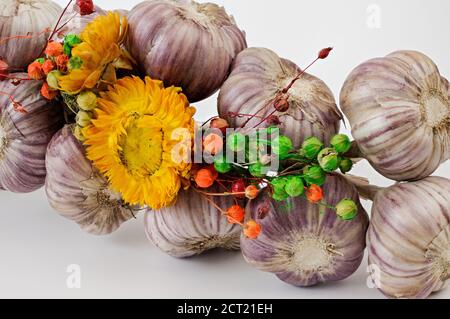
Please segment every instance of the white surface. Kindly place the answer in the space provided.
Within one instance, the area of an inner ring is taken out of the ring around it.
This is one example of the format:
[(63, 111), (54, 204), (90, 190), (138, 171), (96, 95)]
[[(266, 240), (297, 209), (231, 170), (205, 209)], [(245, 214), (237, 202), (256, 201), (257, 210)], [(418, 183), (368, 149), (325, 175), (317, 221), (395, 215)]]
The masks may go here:
[[(2, 220), (0, 224), (0, 297), (68, 297), (176, 298), (382, 298), (381, 293), (367, 287), (366, 259), (356, 275), (344, 281), (307, 289), (301, 289), (289, 286), (276, 279), (273, 275), (260, 272), (246, 264), (239, 253), (215, 252), (190, 260), (175, 260), (163, 254), (148, 242), (143, 231), (142, 217), (125, 225), (113, 235), (99, 238), (83, 234), (75, 224), (60, 217), (49, 207), (42, 190), (32, 194), (20, 195), (0, 192)], [(450, 48), (448, 40), (450, 2), (446, 0), (416, 0), (376, 1), (376, 7), (370, 5), (374, 2), (362, 0), (305, 0), (301, 1), (287, 0), (268, 1), (252, 0), (215, 1), (224, 5), (229, 13), (234, 15), (240, 27), (247, 32), (249, 46), (266, 46), (304, 67), (322, 47), (333, 45), (335, 49), (330, 58), (313, 67), (311, 72), (324, 80), (333, 90), (337, 99), (340, 88), (349, 72), (358, 64), (370, 58), (387, 54), (398, 49), (417, 49), (427, 54), (436, 62), (444, 76), (450, 77)], [(392, 183), (378, 175), (364, 161), (355, 168), (354, 173), (368, 177), (378, 185), (388, 185)], [(67, 289), (67, 267), (72, 264), (81, 266), (81, 289)], [(198, 120), (204, 120), (215, 114), (215, 97), (196, 105), (198, 109)], [(112, 1), (96, 0), (96, 4), (107, 9), (122, 7), (129, 9), (139, 0)], [(381, 28), (372, 29), (368, 26), (368, 9), (380, 8)], [(446, 162), (436, 174), (450, 178), (450, 163)], [(432, 297), (439, 298), (450, 298), (450, 289)], [(65, 1), (57, 0), (63, 5)]]

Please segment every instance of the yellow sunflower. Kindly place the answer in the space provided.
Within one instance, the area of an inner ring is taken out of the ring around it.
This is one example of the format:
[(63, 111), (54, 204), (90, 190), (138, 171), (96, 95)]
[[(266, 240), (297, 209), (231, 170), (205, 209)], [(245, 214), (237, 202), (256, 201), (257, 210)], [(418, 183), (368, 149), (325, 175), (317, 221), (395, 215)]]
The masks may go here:
[[(61, 90), (70, 94), (76, 94), (85, 89), (90, 89), (94, 88), (105, 74), (110, 74), (114, 72), (114, 78), (115, 76), (114, 62), (124, 67), (124, 63), (120, 59), (123, 55), (125, 60), (128, 59), (125, 52), (120, 47), (125, 38), (128, 26), (125, 17), (121, 17), (118, 13), (109, 12), (107, 15), (103, 15), (96, 18), (90, 23), (86, 27), (80, 35), (81, 43), (72, 49), (72, 59), (77, 58), (81, 61), (81, 68), (73, 69), (66, 75), (59, 77), (59, 85)], [(129, 68), (131, 65), (125, 67)]]
[(108, 179), (113, 189), (121, 193), (125, 201), (132, 205), (148, 206), (153, 209), (158, 209), (173, 204), (181, 187), (189, 178), (190, 165), (186, 157), (190, 155), (194, 130), (194, 120), (195, 108), (189, 106), (187, 98), (176, 87), (164, 88), (163, 83), (146, 77), (144, 81), (137, 77), (127, 77), (120, 80), (106, 92), (101, 93), (96, 111), (96, 115), (91, 125), (83, 129), (87, 151), (87, 156)]

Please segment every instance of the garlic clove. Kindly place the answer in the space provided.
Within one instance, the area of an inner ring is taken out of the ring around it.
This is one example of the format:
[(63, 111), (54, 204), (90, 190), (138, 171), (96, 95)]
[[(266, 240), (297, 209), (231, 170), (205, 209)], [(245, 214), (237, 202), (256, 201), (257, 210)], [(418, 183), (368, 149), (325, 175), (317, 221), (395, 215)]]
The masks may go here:
[[(6, 80), (0, 82), (0, 96), (0, 185), (2, 189), (18, 193), (27, 193), (36, 190), (44, 185), (46, 173), (45, 164), (45, 156), (47, 145), (55, 132), (63, 126), (63, 113), (60, 105), (48, 101), (41, 96), (39, 92), (42, 85), (42, 81), (23, 81), (17, 86)], [(11, 77), (22, 78), (28, 78), (25, 73), (11, 73)], [(15, 107), (22, 107), (27, 113), (16, 111)]]
[[(257, 125), (262, 128), (270, 126), (268, 122), (261, 121), (261, 118), (266, 118), (275, 110), (273, 101), (278, 93), (284, 89), (300, 72), (300, 68), (292, 62), (281, 58), (271, 50), (263, 48), (249, 48), (239, 54), (233, 64), (231, 74), (221, 88), (218, 100), (219, 115), (230, 123), (230, 127), (241, 127), (252, 128)], [(295, 147), (299, 147), (306, 138), (315, 136), (328, 143), (332, 137), (339, 132), (341, 116), (331, 91), (323, 81), (312, 75), (305, 73), (294, 85), (289, 92), (288, 102), (289, 106), (288, 111), (275, 113), (282, 122), (281, 127), (282, 132), (293, 140)], [(246, 116), (239, 117), (231, 114), (245, 114)], [(257, 115), (254, 119), (246, 115)]]
[[(222, 248), (229, 250), (239, 250), (239, 243), (241, 231), (241, 227), (237, 225), (232, 225), (228, 223), (226, 218), (209, 202), (195, 191), (191, 189), (189, 190), (180, 192), (177, 202), (174, 206), (163, 209), (159, 211), (148, 211), (145, 216), (145, 230), (150, 241), (163, 251), (173, 257), (180, 258), (192, 257), (203, 253), (211, 249)], [(214, 198), (215, 203), (224, 210), (235, 204), (233, 198), (227, 197)], [(220, 188), (213, 186), (209, 192), (220, 192)]]
[(305, 287), (311, 286), (326, 282), (342, 280), (353, 274), (358, 268), (362, 261), (365, 248), (365, 236), (369, 221), (367, 214), (359, 202), (358, 194), (355, 188), (340, 175), (333, 175), (328, 177), (324, 189), (325, 196), (324, 201), (331, 205), (336, 205), (344, 198), (353, 199), (358, 207), (358, 215), (353, 221), (345, 221), (339, 218), (335, 212), (322, 206), (309, 203), (304, 197), (292, 198), (283, 203), (275, 202), (266, 194), (249, 203), (247, 209), (249, 213), (262, 227), (262, 234), (255, 241), (241, 236), (241, 248), (246, 261), (260, 270), (273, 273), (283, 281), (296, 286)]
[(46, 162), (48, 173), (45, 188), (50, 205), (62, 216), (75, 222), (85, 231), (94, 235), (106, 235), (115, 231), (125, 222), (134, 217), (139, 212), (130, 207), (125, 206), (120, 195), (109, 188), (106, 179), (96, 171), (92, 164), (85, 156), (85, 150), (81, 143), (74, 137), (71, 126), (66, 126), (55, 135), (48, 147)]
[(348, 77), (341, 91), (341, 108), (350, 121), (353, 135), (363, 156), (368, 159), (372, 166), (384, 176), (398, 181), (419, 180), (432, 174), (440, 164), (450, 158), (450, 89), (448, 81), (441, 76), (437, 67), (431, 59), (421, 53), (413, 51), (399, 51), (391, 54), (384, 58), (373, 59), (358, 66)]

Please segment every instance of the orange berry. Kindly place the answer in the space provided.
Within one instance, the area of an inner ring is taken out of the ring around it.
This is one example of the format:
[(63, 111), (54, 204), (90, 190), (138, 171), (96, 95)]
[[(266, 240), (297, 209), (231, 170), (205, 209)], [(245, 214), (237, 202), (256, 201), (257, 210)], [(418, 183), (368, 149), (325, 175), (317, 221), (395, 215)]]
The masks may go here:
[(195, 178), (195, 183), (196, 181), (198, 187), (203, 188), (207, 188), (211, 187), (214, 183), (216, 178), (214, 176), (211, 170), (209, 169), (201, 169), (196, 173)]
[(262, 229), (260, 225), (256, 222), (253, 220), (249, 220), (244, 227), (244, 234), (247, 238), (252, 239), (256, 239), (258, 238), (260, 234)]
[(257, 198), (259, 193), (259, 191), (257, 187), (253, 185), (251, 185), (247, 187), (245, 191), (246, 194), (245, 195), (248, 199), (252, 200)]
[(63, 47), (61, 43), (54, 41), (50, 42), (49, 41), (45, 50), (45, 53), (47, 56), (56, 57), (62, 54), (63, 54)]
[(314, 204), (319, 203), (323, 198), (323, 192), (322, 188), (316, 185), (312, 185), (307, 189), (306, 194), (307, 200)]
[(229, 126), (228, 122), (224, 119), (220, 118), (215, 118), (217, 119), (212, 120), (210, 124), (210, 128), (214, 129), (218, 129), (221, 130), (222, 133), (225, 134), (227, 129)]
[(44, 77), (44, 73), (42, 68), (42, 64), (40, 62), (36, 61), (28, 65), (28, 77), (34, 80), (39, 80), (43, 78)]
[(43, 71), (46, 75), (54, 69), (54, 63), (50, 60), (46, 60), (42, 65), (42, 69)]
[(47, 82), (44, 82), (44, 83), (41, 89), (41, 95), (45, 98), (49, 100), (52, 100), (57, 96), (58, 92), (59, 91), (51, 90)]
[(215, 155), (221, 152), (223, 148), (224, 143), (223, 141), (223, 137), (213, 133), (205, 137), (203, 142), (204, 150), (208, 153), (212, 155)]
[(69, 61), (69, 57), (67, 55), (63, 54), (56, 57), (56, 64), (58, 69), (62, 72), (66, 72), (67, 70), (67, 65)]
[(227, 218), (229, 223), (232, 224), (242, 224), (243, 220), (244, 222), (245, 215), (245, 211), (241, 206), (235, 205), (228, 209), (227, 214)]

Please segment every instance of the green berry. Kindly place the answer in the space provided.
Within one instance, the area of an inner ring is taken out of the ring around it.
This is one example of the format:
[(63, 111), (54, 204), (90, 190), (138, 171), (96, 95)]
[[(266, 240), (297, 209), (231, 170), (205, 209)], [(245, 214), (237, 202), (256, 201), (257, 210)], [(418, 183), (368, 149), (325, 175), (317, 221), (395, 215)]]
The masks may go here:
[(330, 148), (327, 148), (322, 150), (319, 154), (317, 158), (319, 164), (324, 171), (330, 173), (330, 172), (334, 172), (339, 166), (339, 158), (338, 154), (334, 149)]
[(228, 140), (227, 144), (230, 150), (234, 152), (241, 152), (245, 150), (246, 142), (246, 136), (240, 133), (234, 133), (230, 135), (229, 135), (227, 140)]
[(350, 172), (353, 167), (353, 161), (349, 159), (345, 158), (340, 161), (340, 165), (339, 167), (342, 173), (345, 174), (349, 172)]
[(227, 161), (225, 157), (223, 157), (215, 161), (214, 166), (217, 172), (223, 174), (229, 173), (232, 170), (233, 166), (229, 163)]
[(287, 184), (288, 180), (286, 177), (278, 177), (274, 179), (271, 182), (272, 187), (275, 193), (280, 193), (285, 192), (285, 188)]
[(293, 149), (293, 143), (292, 141), (289, 137), (281, 135), (283, 136), (276, 137), (273, 141), (272, 144), (272, 150), (274, 154), (278, 155), (283, 158), (287, 156)]
[(321, 140), (315, 137), (312, 137), (305, 140), (302, 146), (301, 153), (304, 156), (308, 159), (315, 159), (321, 150), (323, 149), (324, 145)]
[(354, 219), (357, 216), (358, 212), (358, 208), (356, 204), (353, 200), (348, 199), (344, 199), (336, 205), (336, 214), (343, 220), (349, 221)]
[(41, 63), (39, 64), (43, 64), (45, 61), (45, 59), (44, 58), (39, 58), (34, 61)]
[(264, 177), (266, 175), (265, 170), (266, 169), (265, 166), (260, 163), (255, 163), (257, 164), (254, 164), (249, 167), (249, 171), (251, 175), (255, 177), (260, 178)]
[(73, 47), (78, 44), (82, 42), (80, 38), (77, 35), (73, 34), (69, 34), (64, 37), (64, 44), (67, 44), (69, 47)]
[(274, 193), (272, 196), (272, 198), (276, 201), (281, 202), (286, 200), (290, 197), (289, 196), (286, 192), (281, 192), (283, 193)]
[(337, 135), (336, 135), (332, 138), (330, 143), (333, 148), (340, 154), (342, 154), (346, 153), (350, 150), (351, 146), (351, 142), (348, 136), (344, 134), (339, 134)]
[(288, 195), (292, 197), (297, 197), (303, 195), (305, 191), (305, 187), (302, 178), (299, 176), (293, 176), (289, 178), (285, 187), (285, 190)]
[(70, 46), (66, 43), (64, 43), (63, 48), (63, 50), (64, 54), (70, 57), (71, 55), (71, 53), (72, 47)]
[(77, 56), (73, 57), (69, 60), (69, 68), (72, 70), (76, 69), (80, 69), (82, 66), (83, 62), (81, 58)]
[(322, 168), (318, 166), (306, 166), (303, 172), (304, 176), (303, 177), (307, 184), (310, 185), (324, 186), (326, 179), (326, 174)]

